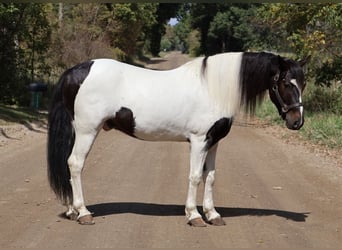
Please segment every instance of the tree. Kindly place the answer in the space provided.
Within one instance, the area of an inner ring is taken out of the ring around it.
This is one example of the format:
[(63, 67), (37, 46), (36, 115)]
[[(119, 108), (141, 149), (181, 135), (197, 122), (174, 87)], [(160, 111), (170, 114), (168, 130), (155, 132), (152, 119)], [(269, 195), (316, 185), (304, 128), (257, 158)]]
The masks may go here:
[(17, 103), (22, 104), (27, 101), (27, 95), (28, 91), (27, 84), (39, 77), (40, 73), (46, 73), (48, 68), (46, 64), (44, 55), (49, 46), (51, 31), (47, 18), (47, 14), (48, 10), (46, 5), (33, 3), (28, 4), (16, 3), (0, 3), (0, 66), (0, 102), (9, 104), (13, 104)]
[(49, 49), (51, 38), (51, 32), (52, 32), (49, 21), (47, 17), (47, 13), (49, 10), (49, 5), (36, 4), (32, 4), (27, 6), (27, 14), (24, 25), (23, 34), (23, 38), (20, 42), (21, 47), (25, 49), (25, 53), (27, 56), (27, 62), (30, 67), (30, 77), (32, 82), (42, 74), (48, 74), (50, 68), (46, 63), (46, 53)]
[(190, 21), (190, 17), (188, 13), (184, 13), (183, 12), (182, 17), (179, 21), (174, 27), (174, 32), (177, 37), (179, 41), (179, 45), (182, 49), (182, 52), (189, 53), (192, 55), (197, 55), (197, 51), (199, 48), (199, 43), (197, 43), (193, 40), (190, 39), (195, 31), (191, 29)]
[(131, 57), (138, 52), (135, 50), (138, 48), (142, 49), (144, 42), (146, 38), (146, 33), (151, 29), (152, 25), (156, 23), (156, 19), (155, 15), (157, 8), (157, 4), (153, 3), (127, 3), (125, 4), (113, 4), (113, 24), (115, 24), (115, 29), (112, 29), (110, 36), (110, 38), (112, 41), (112, 46), (120, 48), (128, 57)]
[(159, 3), (156, 13), (156, 21), (151, 28), (150, 39), (150, 50), (153, 56), (157, 56), (159, 54), (160, 50), (161, 39), (164, 34), (165, 34), (166, 30), (165, 26), (167, 21), (171, 18), (175, 16), (177, 12), (181, 5), (179, 4), (163, 3)]
[[(55, 20), (56, 24), (58, 15), (59, 30), (54, 35), (54, 45), (51, 52), (55, 55), (53, 58), (61, 58), (56, 63), (63, 68), (69, 67), (82, 61), (101, 57), (114, 58), (123, 61), (128, 61), (142, 50), (147, 39), (146, 37), (150, 28), (155, 21), (156, 4), (151, 3), (141, 4), (134, 3), (120, 4), (110, 4), (89, 3), (85, 4), (63, 4), (62, 14), (61, 15), (60, 5), (55, 5)], [(60, 56), (59, 50), (64, 50), (64, 54)], [(62, 21), (59, 19), (62, 15)]]
[[(342, 42), (342, 3), (335, 4), (327, 3), (320, 3), (318, 4), (264, 4), (260, 11), (260, 15), (265, 23), (275, 33), (279, 33), (282, 29), (282, 33), (283, 40), (295, 54), (299, 58), (308, 55), (312, 55), (311, 64), (311, 75), (315, 77), (319, 75), (318, 79), (329, 79), (333, 78), (338, 79), (340, 76), (339, 69), (341, 65), (342, 50), (341, 46)], [(320, 84), (331, 85), (325, 80), (322, 82), (317, 82)], [(325, 72), (329, 72), (330, 76), (324, 76)], [(335, 75), (337, 78), (333, 77)]]
[(210, 26), (211, 21), (213, 20), (218, 11), (219, 4), (205, 3), (194, 3), (196, 4), (191, 4), (189, 8), (189, 12), (191, 17), (191, 24), (192, 28), (197, 29), (199, 30), (200, 34), (200, 53), (205, 55), (212, 54), (210, 50), (210, 46), (208, 46), (207, 41), (208, 34)]
[[(86, 4), (63, 4), (63, 9), (61, 10), (59, 5), (55, 5), (54, 20), (50, 21), (59, 24), (53, 35), (53, 45), (51, 48), (52, 58), (59, 58), (50, 63), (60, 68), (67, 68), (83, 61), (99, 57), (113, 57), (114, 53), (111, 48), (108, 31), (113, 24), (110, 22), (112, 14), (105, 4), (90, 3)], [(63, 54), (59, 52), (63, 50)], [(63, 14), (59, 13), (62, 11)]]
[(190, 9), (191, 23), (192, 28), (198, 29), (201, 35), (201, 54), (210, 55), (223, 52), (234, 51), (242, 51), (248, 49), (253, 46), (256, 46), (258, 37), (255, 33), (256, 28), (253, 20), (258, 4), (238, 4), (236, 3), (232, 4), (228, 3), (220, 4), (207, 3), (205, 4), (191, 4), (189, 8)]

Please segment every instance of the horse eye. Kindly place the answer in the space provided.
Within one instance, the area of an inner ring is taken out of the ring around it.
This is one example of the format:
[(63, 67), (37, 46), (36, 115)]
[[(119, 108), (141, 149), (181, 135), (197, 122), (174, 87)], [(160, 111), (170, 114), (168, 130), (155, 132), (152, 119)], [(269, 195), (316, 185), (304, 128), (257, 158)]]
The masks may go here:
[(285, 78), (283, 79), (282, 80), (285, 85), (286, 86), (290, 86), (291, 84), (288, 80), (287, 82)]

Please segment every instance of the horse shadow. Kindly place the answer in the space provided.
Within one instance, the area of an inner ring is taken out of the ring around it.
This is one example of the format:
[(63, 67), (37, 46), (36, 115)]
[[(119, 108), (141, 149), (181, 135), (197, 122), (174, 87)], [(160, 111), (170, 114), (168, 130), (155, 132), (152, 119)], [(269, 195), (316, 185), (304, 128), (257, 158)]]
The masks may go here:
[[(184, 205), (166, 204), (143, 203), (139, 202), (113, 202), (111, 203), (107, 203), (93, 204), (86, 207), (92, 212), (94, 217), (98, 217), (116, 214), (130, 213), (135, 214), (151, 216), (185, 216)], [(271, 216), (273, 215), (297, 222), (305, 222), (308, 216), (309, 212), (294, 212), (281, 210), (271, 209), (243, 208), (237, 207), (216, 207), (216, 210), (220, 213), (223, 218), (226, 217), (253, 216)], [(200, 212), (202, 210), (202, 206), (198, 206)]]

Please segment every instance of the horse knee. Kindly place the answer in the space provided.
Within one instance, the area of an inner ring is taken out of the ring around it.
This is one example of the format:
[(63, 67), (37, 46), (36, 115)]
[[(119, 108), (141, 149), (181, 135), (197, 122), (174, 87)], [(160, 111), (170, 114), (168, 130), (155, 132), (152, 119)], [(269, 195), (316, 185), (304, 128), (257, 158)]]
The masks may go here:
[(190, 175), (189, 180), (189, 182), (193, 185), (198, 186), (200, 183), (202, 176), (202, 174), (192, 174), (194, 175)]

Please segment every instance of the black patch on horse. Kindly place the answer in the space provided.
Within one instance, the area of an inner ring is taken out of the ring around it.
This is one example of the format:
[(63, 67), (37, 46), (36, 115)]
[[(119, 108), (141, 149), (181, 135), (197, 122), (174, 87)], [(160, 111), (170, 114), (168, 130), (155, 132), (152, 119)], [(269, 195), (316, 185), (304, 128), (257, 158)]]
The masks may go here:
[(122, 108), (118, 111), (117, 111), (114, 118), (108, 119), (105, 123), (106, 126), (111, 129), (116, 129), (121, 131), (131, 136), (136, 137), (134, 136), (135, 126), (135, 119), (131, 110), (125, 107), (120, 107)]
[(217, 142), (228, 134), (231, 128), (233, 120), (232, 118), (221, 118), (220, 120), (216, 121), (212, 127), (209, 130), (206, 135), (206, 144), (205, 149), (208, 150), (217, 143)]
[(207, 68), (207, 61), (209, 57), (208, 56), (204, 57), (204, 58), (202, 62), (201, 70), (202, 76), (206, 76), (205, 75)]
[(94, 61), (89, 61), (82, 63), (75, 66), (65, 71), (61, 77), (62, 84), (63, 102), (72, 118), (74, 117), (74, 104), (75, 98), (77, 94), (81, 84), (82, 84), (89, 73), (92, 65), (93, 65)]

